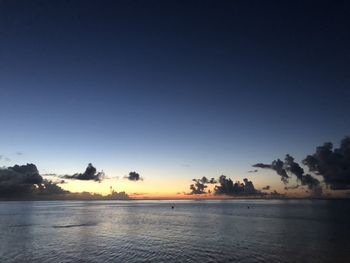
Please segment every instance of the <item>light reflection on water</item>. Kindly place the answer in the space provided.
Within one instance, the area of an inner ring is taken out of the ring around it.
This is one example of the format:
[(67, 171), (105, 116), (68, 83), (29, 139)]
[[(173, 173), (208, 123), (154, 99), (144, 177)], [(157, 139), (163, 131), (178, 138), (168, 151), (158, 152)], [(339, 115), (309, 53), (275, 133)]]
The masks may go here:
[[(219, 201), (59, 201), (25, 202), (0, 202), (0, 262), (169, 262), (342, 262), (350, 262), (350, 201), (273, 200)], [(173, 204), (176, 209), (170, 209)]]

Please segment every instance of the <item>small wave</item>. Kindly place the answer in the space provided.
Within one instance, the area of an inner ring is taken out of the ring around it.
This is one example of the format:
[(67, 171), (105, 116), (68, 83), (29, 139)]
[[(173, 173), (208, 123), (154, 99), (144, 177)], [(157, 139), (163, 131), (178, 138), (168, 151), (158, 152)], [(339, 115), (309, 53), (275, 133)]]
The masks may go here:
[(37, 224), (18, 224), (14, 225), (9, 225), (9, 227), (17, 228), (22, 227), (30, 227), (35, 225)]
[(86, 223), (82, 224), (77, 224), (61, 225), (57, 225), (51, 226), (54, 228), (67, 228), (78, 227), (91, 226), (95, 226), (98, 224), (94, 223)]

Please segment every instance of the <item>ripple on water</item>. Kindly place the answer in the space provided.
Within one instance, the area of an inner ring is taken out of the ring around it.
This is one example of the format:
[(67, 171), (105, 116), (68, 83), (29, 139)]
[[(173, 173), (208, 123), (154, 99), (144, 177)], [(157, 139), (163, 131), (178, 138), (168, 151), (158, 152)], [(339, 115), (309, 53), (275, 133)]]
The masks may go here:
[(81, 227), (96, 226), (97, 226), (97, 223), (83, 223), (81, 224), (76, 224), (60, 225), (54, 225), (51, 227), (56, 228), (66, 228)]
[(1, 202), (0, 233), (0, 262), (130, 262), (306, 262), (350, 262), (350, 249), (348, 242), (350, 231), (343, 222), (350, 222), (350, 202), (337, 203), (321, 201), (309, 202), (287, 202), (265, 201), (255, 202), (250, 200), (249, 205), (252, 209), (246, 209), (248, 202), (224, 201), (198, 202), (177, 202), (175, 210), (169, 209), (174, 202), (88, 202), (47, 202), (35, 203), (17, 202), (10, 205)]

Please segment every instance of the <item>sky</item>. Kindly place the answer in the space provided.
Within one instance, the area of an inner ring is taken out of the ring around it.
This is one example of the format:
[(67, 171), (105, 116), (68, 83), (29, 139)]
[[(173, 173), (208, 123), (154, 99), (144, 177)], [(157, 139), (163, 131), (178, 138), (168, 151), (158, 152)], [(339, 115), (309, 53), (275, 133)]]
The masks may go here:
[[(256, 163), (268, 163), (289, 153), (299, 162), (328, 140), (338, 146), (343, 137), (350, 134), (350, 30), (350, 3), (345, 1), (100, 1), (0, 1), (0, 128), (0, 166), (8, 167), (17, 164), (35, 163), (41, 173), (61, 175), (83, 173), (89, 163), (107, 175), (102, 182), (69, 180), (60, 187), (75, 192), (87, 191), (105, 194), (112, 188), (136, 196), (181, 196), (188, 192), (193, 178), (217, 178), (223, 174), (235, 181), (250, 178), (257, 189), (269, 185), (278, 191), (283, 191), (284, 186), (279, 177), (271, 170), (248, 173)], [(132, 171), (139, 173), (143, 180), (133, 181), (124, 178)]]

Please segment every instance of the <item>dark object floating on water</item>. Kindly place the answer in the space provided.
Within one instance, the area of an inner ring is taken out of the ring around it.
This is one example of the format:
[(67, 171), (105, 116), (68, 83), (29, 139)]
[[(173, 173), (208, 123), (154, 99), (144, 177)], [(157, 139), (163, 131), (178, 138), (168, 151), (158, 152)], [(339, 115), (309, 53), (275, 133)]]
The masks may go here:
[(250, 209), (250, 206), (247, 206), (248, 209)]
[(173, 209), (174, 209), (174, 206), (170, 207)]

